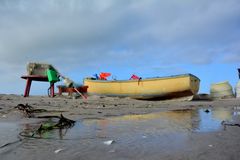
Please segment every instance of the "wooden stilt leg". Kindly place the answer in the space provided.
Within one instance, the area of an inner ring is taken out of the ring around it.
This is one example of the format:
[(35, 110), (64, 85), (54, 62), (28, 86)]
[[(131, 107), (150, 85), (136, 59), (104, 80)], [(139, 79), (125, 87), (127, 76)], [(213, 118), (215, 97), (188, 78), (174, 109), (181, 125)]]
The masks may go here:
[(59, 91), (59, 93), (57, 94), (62, 95), (62, 88), (60, 87), (58, 87)]
[(50, 83), (50, 93), (51, 97), (54, 97), (54, 83)]
[(26, 86), (24, 94), (24, 97), (28, 97), (29, 95), (31, 86), (32, 80), (31, 78), (27, 78)]

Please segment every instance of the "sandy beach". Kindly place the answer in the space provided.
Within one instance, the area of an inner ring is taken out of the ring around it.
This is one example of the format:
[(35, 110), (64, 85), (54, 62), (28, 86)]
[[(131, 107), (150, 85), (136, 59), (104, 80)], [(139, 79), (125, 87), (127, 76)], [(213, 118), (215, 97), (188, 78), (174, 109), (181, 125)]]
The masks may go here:
[[(0, 126), (1, 130), (0, 135), (0, 154), (2, 160), (19, 159), (80, 159), (186, 159), (239, 159), (240, 153), (240, 128), (238, 124), (240, 123), (240, 99), (231, 99), (212, 101), (150, 101), (136, 100), (128, 98), (90, 96), (87, 100), (65, 96), (58, 96), (51, 98), (44, 96), (31, 96), (26, 98), (16, 95), (0, 95)], [(68, 129), (64, 134), (57, 129), (50, 131), (46, 137), (30, 137), (21, 136), (21, 132), (32, 132), (38, 128), (48, 117), (61, 115), (77, 122), (73, 127)], [(42, 111), (29, 114), (27, 114), (15, 107), (20, 104), (27, 105)]]
[(240, 0), (206, 0), (202, 1), (192, 0), (179, 1), (175, 0), (65, 0), (0, 0), (0, 85), (0, 160), (240, 160), (240, 4)]

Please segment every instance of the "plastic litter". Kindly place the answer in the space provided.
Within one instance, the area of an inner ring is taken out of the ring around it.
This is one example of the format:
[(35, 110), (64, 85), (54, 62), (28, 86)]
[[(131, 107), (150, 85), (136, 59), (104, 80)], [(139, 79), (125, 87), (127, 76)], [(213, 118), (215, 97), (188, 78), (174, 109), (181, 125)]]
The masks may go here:
[(64, 150), (62, 149), (58, 149), (53, 152), (56, 153), (56, 154)]
[(112, 140), (110, 140), (102, 142), (106, 145), (110, 145), (114, 143), (116, 141)]
[(109, 153), (114, 153), (116, 151), (114, 150), (110, 150)]

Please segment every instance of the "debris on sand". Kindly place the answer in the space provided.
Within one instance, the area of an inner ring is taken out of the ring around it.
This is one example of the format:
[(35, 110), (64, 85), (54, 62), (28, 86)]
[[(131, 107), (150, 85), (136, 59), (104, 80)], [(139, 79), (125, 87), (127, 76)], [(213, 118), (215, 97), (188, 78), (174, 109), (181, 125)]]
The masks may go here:
[(13, 107), (21, 111), (29, 118), (30, 118), (34, 117), (33, 113), (37, 113), (46, 112), (48, 111), (44, 109), (35, 109), (27, 103), (25, 105), (23, 104), (19, 104), (15, 107)]
[(14, 108), (24, 111), (28, 111), (33, 110), (33, 107), (29, 105), (28, 104), (27, 102), (24, 106), (24, 104), (19, 104)]
[[(21, 132), (19, 135), (24, 137), (31, 138), (43, 138), (42, 135), (46, 133), (55, 129), (59, 129), (60, 130), (64, 129), (68, 129), (74, 126), (75, 122), (74, 120), (69, 119), (65, 117), (61, 114), (60, 116), (45, 116), (41, 118), (49, 118), (48, 121), (43, 122), (38, 129), (33, 129), (35, 130), (24, 132), (26, 131)], [(58, 119), (58, 121), (54, 120), (57, 119)]]
[(64, 150), (62, 149), (58, 149), (53, 152), (56, 154), (60, 152)]
[(227, 126), (235, 126), (240, 127), (240, 123), (234, 123), (223, 121), (221, 123), (224, 127)]
[(207, 108), (204, 112), (209, 113), (210, 112)]
[(110, 140), (102, 142), (106, 145), (110, 145), (114, 143), (116, 141), (112, 140)]
[(33, 117), (32, 113), (33, 111), (33, 107), (27, 104), (23, 105), (25, 104), (18, 104), (15, 108), (23, 112), (26, 116), (30, 118), (31, 117)]
[(51, 122), (47, 122), (40, 125), (41, 126), (37, 129), (37, 133), (41, 134), (42, 133), (46, 131), (52, 130), (55, 129), (64, 129), (73, 127), (73, 126), (75, 123), (75, 121), (65, 118), (61, 113), (60, 117), (58, 117), (59, 119), (60, 120), (56, 123), (55, 124)]

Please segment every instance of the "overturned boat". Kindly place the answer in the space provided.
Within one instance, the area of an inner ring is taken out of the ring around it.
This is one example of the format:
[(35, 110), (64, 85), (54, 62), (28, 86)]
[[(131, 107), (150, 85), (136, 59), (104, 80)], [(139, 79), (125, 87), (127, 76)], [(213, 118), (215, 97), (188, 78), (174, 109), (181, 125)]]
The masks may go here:
[(88, 86), (88, 94), (90, 95), (111, 96), (126, 97), (130, 97), (136, 99), (169, 99), (176, 98), (187, 97), (191, 99), (197, 93), (199, 89), (200, 79), (192, 74), (183, 74), (179, 75), (164, 77), (151, 78), (132, 80), (114, 80), (110, 81), (106, 80), (100, 80), (92, 78), (84, 78), (84, 85)]

